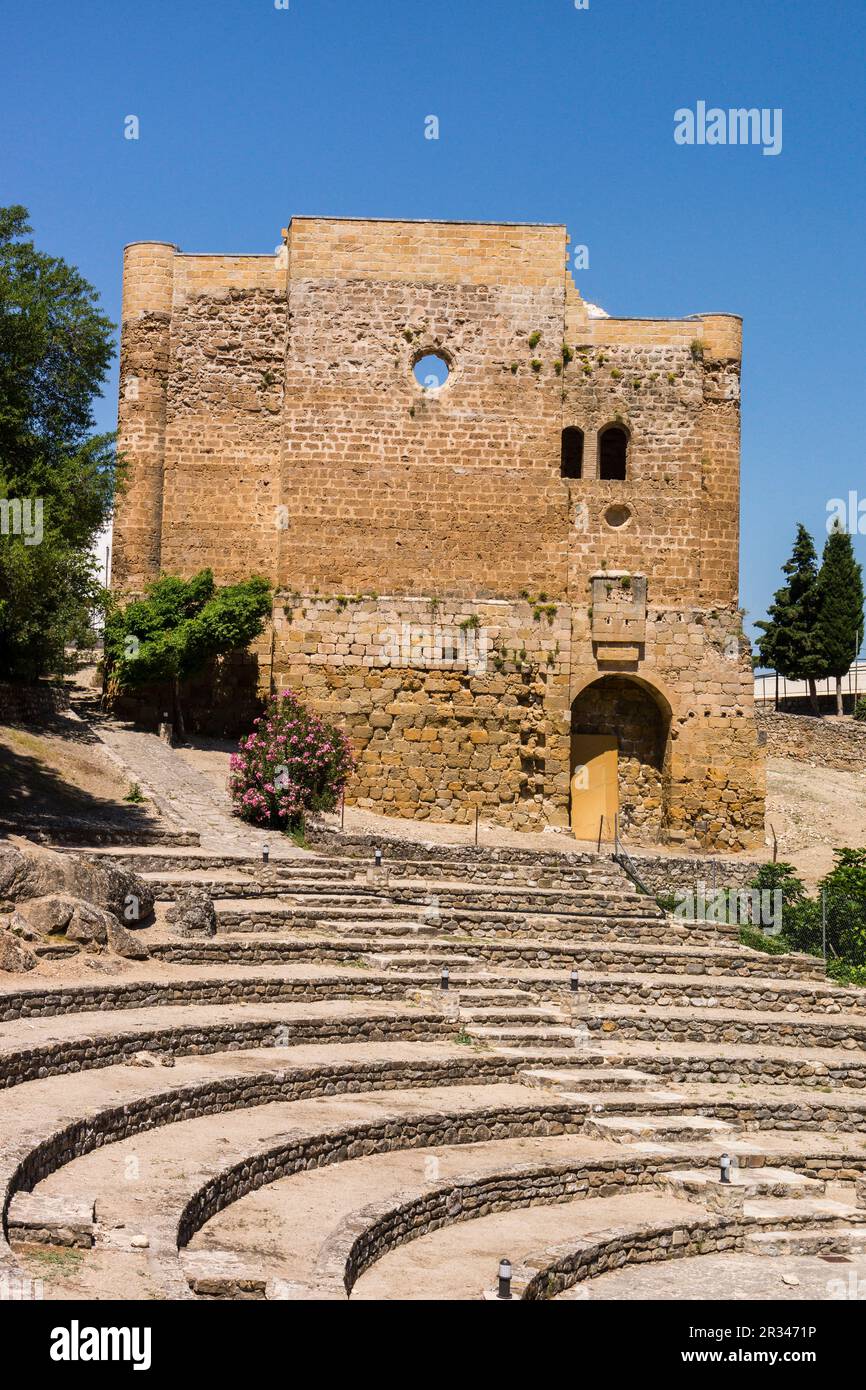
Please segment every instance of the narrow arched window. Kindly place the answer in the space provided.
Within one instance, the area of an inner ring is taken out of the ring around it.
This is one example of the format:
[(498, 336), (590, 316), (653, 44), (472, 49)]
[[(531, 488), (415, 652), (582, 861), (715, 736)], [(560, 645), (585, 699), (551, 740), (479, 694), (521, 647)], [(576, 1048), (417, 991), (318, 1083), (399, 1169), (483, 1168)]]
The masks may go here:
[(583, 433), (578, 427), (572, 426), (563, 430), (561, 437), (561, 477), (571, 479), (580, 479), (582, 475), (584, 439)]
[(625, 480), (627, 475), (627, 467), (629, 436), (627, 431), (620, 426), (613, 425), (606, 428), (599, 434), (598, 455), (598, 475), (601, 480)]

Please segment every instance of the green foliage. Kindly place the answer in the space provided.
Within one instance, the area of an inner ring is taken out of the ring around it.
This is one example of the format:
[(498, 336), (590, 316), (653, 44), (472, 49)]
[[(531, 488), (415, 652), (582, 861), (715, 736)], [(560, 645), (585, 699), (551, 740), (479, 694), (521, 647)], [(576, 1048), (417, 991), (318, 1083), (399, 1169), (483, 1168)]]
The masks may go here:
[(825, 543), (818, 583), (818, 609), (814, 640), (821, 653), (822, 674), (832, 677), (841, 677), (847, 673), (860, 647), (864, 615), (864, 593), (861, 567), (855, 560), (851, 536), (837, 525)]
[(105, 600), (91, 546), (110, 515), (117, 479), (113, 436), (95, 436), (92, 404), (106, 377), (112, 354), (112, 323), (98, 311), (96, 291), (66, 262), (36, 250), (23, 206), (0, 207), (0, 500), (29, 504), (32, 525), (41, 501), (41, 538), (34, 543), (36, 531), (14, 533), (11, 523), (0, 537), (0, 671), (22, 680), (65, 669), (64, 647), (92, 640), (92, 619)]
[(803, 525), (799, 524), (795, 543), (791, 557), (783, 567), (787, 582), (775, 595), (773, 604), (768, 609), (768, 621), (755, 623), (762, 633), (758, 641), (761, 664), (792, 680), (815, 680), (823, 675), (821, 655), (816, 644), (815, 634), (819, 601), (817, 556), (812, 538)]
[[(838, 680), (847, 673), (861, 644), (864, 620), (864, 592), (861, 566), (855, 561), (851, 537), (837, 525), (825, 544), (820, 572), (812, 538), (800, 524), (791, 558), (783, 568), (788, 582), (776, 593), (766, 621), (755, 624), (762, 634), (758, 639), (759, 663), (790, 679), (810, 681), (813, 707), (817, 713), (814, 681), (833, 676)], [(841, 714), (841, 699), (837, 683), (838, 710)]]
[(866, 697), (862, 696), (856, 702), (853, 714), (854, 719), (860, 721), (866, 721)]
[(196, 673), (211, 658), (248, 645), (262, 630), (271, 607), (271, 588), (267, 580), (257, 577), (238, 584), (217, 588), (209, 568), (186, 580), (166, 575), (147, 587), (145, 599), (111, 611), (105, 629), (105, 656), (107, 687), (111, 694), (156, 682), (169, 681), (177, 683)]
[(795, 867), (789, 863), (782, 861), (765, 863), (760, 866), (755, 878), (750, 883), (750, 887), (768, 891), (782, 890), (783, 908), (792, 907), (805, 899), (806, 894), (803, 882), (797, 875)]
[(827, 974), (829, 978), (840, 985), (860, 987), (866, 987), (866, 965), (854, 965), (842, 960), (835, 959), (827, 961)]
[(776, 953), (776, 948), (822, 956), (825, 938), (829, 968), (833, 963), (834, 978), (842, 979), (846, 970), (850, 972), (850, 983), (866, 983), (858, 978), (858, 972), (866, 972), (866, 849), (842, 849), (834, 850), (835, 866), (819, 884), (819, 893), (812, 899), (790, 863), (763, 864), (751, 886), (772, 891), (779, 889), (783, 893), (782, 933), (776, 938), (761, 937), (762, 945), (749, 941), (743, 943)]
[(535, 331), (528, 337), (528, 344), (531, 349), (535, 349), (540, 341), (541, 341), (542, 335), (540, 331)]
[(766, 936), (760, 931), (750, 927), (741, 925), (739, 929), (739, 943), (745, 946), (772, 955), (780, 955), (788, 952), (792, 949), (783, 938)]
[(866, 967), (866, 849), (843, 848), (834, 850), (835, 866), (819, 885), (825, 894), (827, 943), (829, 952), (853, 965)]

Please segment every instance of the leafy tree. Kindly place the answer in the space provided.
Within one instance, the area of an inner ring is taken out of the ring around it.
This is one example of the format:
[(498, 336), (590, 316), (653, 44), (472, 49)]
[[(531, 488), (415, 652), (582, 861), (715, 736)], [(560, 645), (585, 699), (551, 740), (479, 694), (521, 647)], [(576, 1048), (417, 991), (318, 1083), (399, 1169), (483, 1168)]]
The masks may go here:
[(833, 976), (843, 982), (866, 984), (866, 849), (841, 848), (834, 851), (835, 862), (833, 869), (820, 881), (818, 894), (813, 898), (807, 895), (803, 884), (790, 863), (762, 864), (751, 886), (770, 890), (781, 889), (783, 895), (782, 934), (766, 943), (754, 932), (742, 937), (743, 943), (761, 949), (802, 951), (817, 956), (822, 955), (826, 939), (828, 969)]
[(179, 689), (183, 681), (200, 670), (211, 658), (248, 645), (261, 632), (271, 609), (271, 585), (260, 576), (234, 585), (216, 588), (212, 572), (207, 568), (188, 580), (166, 575), (147, 586), (144, 599), (114, 609), (107, 618), (105, 632), (105, 676), (107, 693), (112, 697), (120, 692), (158, 682), (170, 682), (173, 691), (175, 724), (181, 738), (186, 737)]
[(851, 537), (837, 523), (826, 540), (818, 583), (818, 604), (815, 633), (815, 642), (821, 653), (824, 675), (836, 677), (836, 714), (843, 715), (841, 679), (849, 670), (859, 651), (862, 638), (864, 611), (864, 593), (861, 566), (855, 561)]
[(825, 674), (822, 654), (817, 644), (816, 630), (819, 600), (817, 556), (813, 540), (804, 526), (799, 524), (795, 543), (791, 557), (782, 568), (787, 578), (785, 585), (775, 593), (773, 604), (768, 609), (768, 621), (755, 623), (763, 635), (757, 640), (761, 663), (789, 679), (808, 682), (811, 704), (815, 714), (819, 712), (815, 681)]
[(232, 756), (229, 789), (237, 815), (253, 823), (291, 831), (302, 830), (306, 812), (333, 809), (354, 764), (351, 746), (342, 731), (308, 711), (293, 692), (288, 690), (272, 697), (263, 715), (255, 720), (252, 733), (241, 741), (238, 752)]
[(866, 966), (866, 849), (843, 848), (834, 850), (835, 863), (833, 868), (818, 885), (825, 897), (827, 947), (832, 954), (855, 966)]
[(95, 291), (70, 264), (35, 249), (25, 208), (12, 206), (0, 208), (0, 581), (0, 673), (24, 680), (64, 668), (64, 647), (88, 639), (92, 617), (104, 598), (91, 545), (109, 517), (118, 476), (112, 435), (95, 436), (92, 403), (106, 377), (112, 354), (112, 323), (98, 311)]

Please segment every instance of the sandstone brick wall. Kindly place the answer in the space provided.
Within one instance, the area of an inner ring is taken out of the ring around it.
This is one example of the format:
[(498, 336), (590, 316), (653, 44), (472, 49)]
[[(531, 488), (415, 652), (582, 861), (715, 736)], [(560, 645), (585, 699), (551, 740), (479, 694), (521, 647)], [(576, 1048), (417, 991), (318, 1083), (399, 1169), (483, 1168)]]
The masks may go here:
[[(353, 802), (406, 817), (468, 822), (477, 806), (493, 820), (528, 830), (568, 824), (572, 718), (583, 728), (592, 709), (602, 732), (617, 731), (622, 689), (584, 690), (604, 675), (635, 683), (629, 704), (654, 726), (652, 755), (621, 758), (622, 829), (633, 839), (678, 838), (739, 849), (761, 839), (764, 786), (753, 721), (751, 672), (737, 605), (740, 321), (722, 314), (677, 321), (591, 318), (566, 268), (564, 227), (294, 218), (274, 256), (194, 256), (165, 243), (135, 243), (125, 257), (120, 435), (133, 472), (115, 527), (114, 583), (133, 594), (162, 570), (187, 575), (208, 564), (224, 583), (259, 571), (277, 586), (273, 628), (257, 645), (261, 692), (291, 685), (347, 727), (360, 757)], [(632, 620), (618, 633), (593, 618), (593, 581), (632, 582)], [(612, 423), (629, 432), (628, 479), (598, 478), (598, 433)], [(584, 433), (583, 477), (571, 481), (560, 476), (561, 431), (576, 424)], [(445, 387), (427, 392), (414, 381), (413, 364), (428, 351), (442, 354), (452, 371)]]

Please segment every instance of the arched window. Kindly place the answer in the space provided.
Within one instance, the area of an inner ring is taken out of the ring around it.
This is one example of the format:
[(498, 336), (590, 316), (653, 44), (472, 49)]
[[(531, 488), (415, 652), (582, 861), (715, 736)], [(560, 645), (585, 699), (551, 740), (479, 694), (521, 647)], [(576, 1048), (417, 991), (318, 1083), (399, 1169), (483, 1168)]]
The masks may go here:
[(578, 427), (572, 426), (563, 430), (561, 437), (561, 477), (571, 479), (580, 479), (582, 475), (584, 437), (583, 433)]
[(598, 475), (601, 480), (626, 480), (626, 475), (629, 438), (628, 432), (622, 426), (610, 425), (599, 434), (598, 449)]

